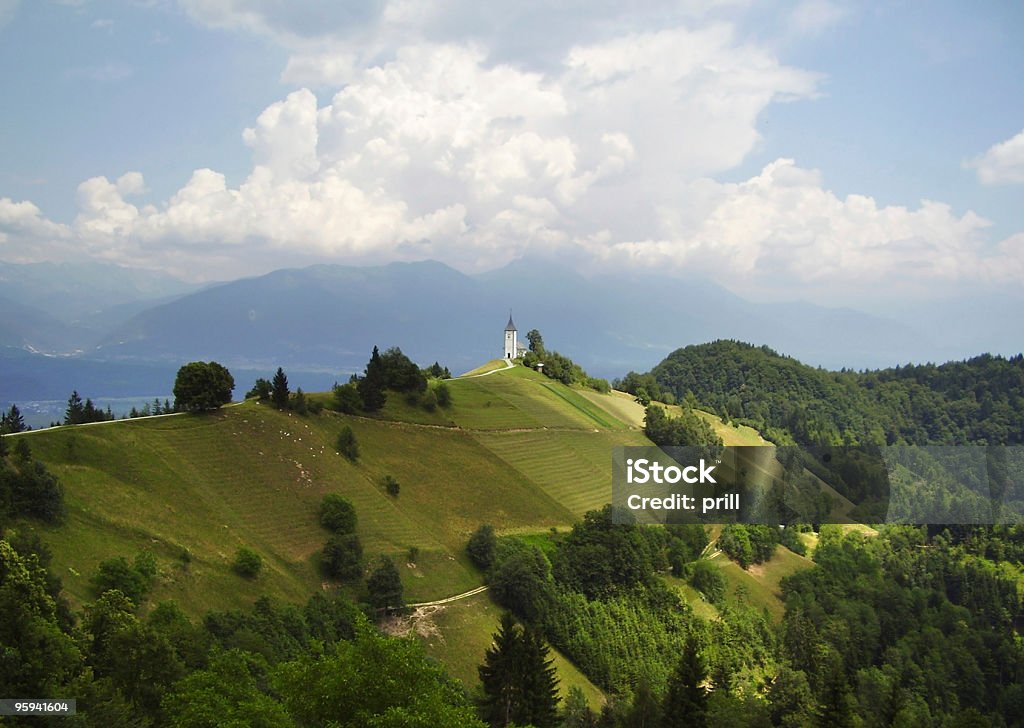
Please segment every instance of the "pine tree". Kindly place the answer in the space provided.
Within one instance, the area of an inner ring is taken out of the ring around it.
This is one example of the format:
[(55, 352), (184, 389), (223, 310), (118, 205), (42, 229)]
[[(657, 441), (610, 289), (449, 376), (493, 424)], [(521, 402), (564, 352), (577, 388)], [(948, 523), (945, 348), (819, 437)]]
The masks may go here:
[(707, 694), (702, 684), (707, 676), (706, 667), (697, 649), (696, 640), (691, 637), (686, 643), (680, 660), (670, 681), (665, 703), (663, 725), (669, 728), (704, 728), (707, 724)]
[(76, 425), (84, 422), (84, 406), (80, 396), (75, 389), (69, 398), (63, 425)]
[(514, 712), (520, 700), (519, 668), (523, 646), (521, 631), (508, 611), (501, 616), (498, 632), (493, 635), (494, 644), (485, 651), (484, 664), (477, 667), (484, 694), (481, 704), (482, 717), (491, 726), (508, 726), (515, 718)]
[(272, 379), (272, 386), (271, 399), (274, 405), (279, 409), (283, 409), (287, 408), (289, 400), (289, 390), (287, 377), (280, 366)]
[(522, 665), (520, 671), (522, 687), (522, 705), (516, 716), (516, 722), (523, 725), (529, 724), (539, 728), (552, 728), (559, 724), (558, 707), (559, 699), (558, 680), (553, 660), (550, 656), (550, 650), (539, 631), (533, 628), (528, 628), (523, 631)]
[(386, 374), (378, 347), (374, 346), (371, 357), (367, 365), (364, 377), (358, 381), (357, 388), (362, 400), (364, 409), (368, 412), (378, 411), (384, 404), (386, 400), (385, 387)]
[(0, 423), (0, 433), (17, 433), (25, 431), (27, 429), (22, 415), (18, 407), (14, 404), (12, 404), (9, 411), (3, 414), (2, 423)]
[(510, 612), (502, 614), (498, 632), (494, 636), (494, 645), (485, 652), (484, 664), (477, 668), (485, 694), (480, 706), (484, 718), (491, 726), (531, 725), (537, 728), (553, 728), (559, 724), (558, 705), (558, 680), (549, 648), (539, 631), (531, 628), (524, 629), (517, 626)]

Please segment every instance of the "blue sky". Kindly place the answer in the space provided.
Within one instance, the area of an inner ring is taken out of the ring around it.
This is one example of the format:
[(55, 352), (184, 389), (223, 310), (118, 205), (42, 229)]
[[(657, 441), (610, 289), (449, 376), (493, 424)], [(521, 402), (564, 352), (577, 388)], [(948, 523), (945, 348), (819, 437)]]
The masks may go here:
[(567, 259), (583, 270), (633, 269), (705, 275), (751, 297), (855, 305), (883, 291), (893, 301), (1018, 289), (1024, 276), (1024, 10), (1020, 3), (849, 3), (830, 0), (659, 3), (565, 2), (554, 12), (541, 2), (479, 3), (457, 0), (393, 0), (351, 4), (241, 0), (0, 2), (0, 93), (0, 261), (93, 259), (160, 270), (193, 279), (226, 279), (315, 262), (367, 263), (434, 258), (468, 271), (492, 268), (524, 255)]

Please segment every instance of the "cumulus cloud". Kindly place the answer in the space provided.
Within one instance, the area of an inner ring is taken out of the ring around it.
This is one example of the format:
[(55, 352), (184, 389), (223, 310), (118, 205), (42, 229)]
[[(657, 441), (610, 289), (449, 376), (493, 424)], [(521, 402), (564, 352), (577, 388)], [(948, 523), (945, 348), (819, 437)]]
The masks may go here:
[(870, 197), (853, 194), (840, 198), (824, 187), (819, 172), (798, 167), (792, 159), (778, 159), (764, 167), (760, 174), (740, 183), (724, 184), (706, 178), (690, 184), (687, 196), (696, 203), (688, 221), (668, 213), (663, 219), (665, 238), (616, 241), (608, 238), (580, 241), (587, 250), (608, 264), (701, 272), (742, 287), (779, 292), (796, 283), (804, 290), (830, 290), (833, 294), (843, 288), (863, 293), (865, 285), (877, 286), (880, 291), (897, 286), (921, 289), (958, 283), (1012, 283), (1024, 276), (1024, 237), (1017, 235), (994, 245), (987, 244), (984, 232), (992, 223), (971, 212), (958, 216), (945, 204), (924, 199), (915, 209), (899, 206), (880, 206)]
[[(1022, 275), (1024, 240), (987, 241), (988, 221), (931, 200), (914, 207), (880, 206), (867, 195), (833, 195), (820, 173), (780, 158), (744, 182), (716, 182), (759, 147), (758, 117), (770, 104), (815, 97), (821, 77), (784, 64), (765, 46), (745, 39), (713, 9), (700, 23), (685, 18), (698, 3), (678, 5), (679, 23), (652, 30), (644, 25), (655, 4), (642, 4), (624, 31), (608, 20), (624, 13), (619, 4), (599, 4), (574, 43), (556, 11), (548, 48), (560, 48), (557, 60), (525, 65), (484, 31), (494, 16), (525, 24), (532, 4), (475, 5), (480, 16), (464, 12), (471, 41), (443, 39), (455, 31), (431, 1), (403, 0), (352, 11), (320, 8), (326, 15), (275, 16), (279, 3), (191, 0), (186, 7), (204, 23), (264, 34), (294, 49), (283, 77), (336, 91), (319, 98), (304, 86), (267, 107), (240, 136), (253, 155), (247, 177), (232, 185), (217, 169), (199, 169), (167, 200), (145, 205), (146, 183), (139, 172), (88, 179), (78, 189), (79, 215), (68, 227), (49, 222), (32, 203), (0, 203), (1, 245), (27, 252), (32, 235), (56, 237), (83, 252), (124, 263), (160, 266), (185, 275), (224, 278), (315, 260), (358, 262), (435, 258), (465, 269), (492, 268), (527, 253), (570, 256), (580, 265), (705, 272), (720, 280), (785, 290), (797, 283), (827, 288), (866, 282), (1005, 281)], [(837, 21), (831, 5), (804, 2), (809, 31)], [(382, 53), (372, 29), (386, 26), (404, 41)]]
[(999, 185), (1024, 183), (1024, 129), (1012, 138), (992, 146), (983, 154), (967, 162), (965, 166), (975, 169), (979, 181), (986, 185)]

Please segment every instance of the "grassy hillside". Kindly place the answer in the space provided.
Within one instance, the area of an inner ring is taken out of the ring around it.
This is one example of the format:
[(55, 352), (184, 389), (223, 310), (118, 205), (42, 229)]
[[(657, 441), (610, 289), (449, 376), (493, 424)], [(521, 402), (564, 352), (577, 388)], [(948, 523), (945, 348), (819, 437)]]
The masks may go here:
[[(482, 523), (492, 523), (499, 533), (547, 533), (552, 527), (566, 529), (587, 510), (599, 508), (611, 497), (611, 452), (615, 446), (649, 444), (640, 429), (643, 411), (628, 396), (570, 388), (522, 367), (503, 369), (500, 361), (482, 369), (490, 374), (448, 380), (453, 406), (428, 412), (395, 393), (373, 418), (327, 412), (303, 417), (250, 401), (204, 416), (174, 415), (19, 434), (64, 484), (69, 514), (61, 527), (20, 526), (39, 531), (54, 553), (53, 568), (78, 606), (92, 598), (89, 580), (101, 559), (150, 551), (157, 557), (159, 573), (148, 603), (172, 598), (195, 618), (212, 609), (242, 608), (264, 594), (281, 601), (304, 602), (312, 592), (340, 587), (323, 581), (316, 568), (316, 557), (328, 534), (318, 525), (317, 508), (323, 495), (336, 491), (352, 501), (358, 513), (358, 532), (368, 560), (383, 553), (393, 556), (401, 571), (407, 602), (431, 601), (479, 587), (483, 579), (464, 554), (466, 539)], [(430, 651), (470, 685), (497, 623), (498, 608), (483, 594), (432, 610), (420, 635)], [(264, 570), (254, 581), (238, 577), (230, 568), (237, 549), (245, 545), (263, 556)], [(603, 697), (569, 662), (556, 657), (564, 688), (578, 684), (596, 705)], [(346, 425), (353, 429), (361, 450), (358, 462), (352, 464), (333, 449), (338, 432)], [(389, 475), (401, 484), (398, 497), (389, 496), (381, 481)], [(340, 588), (354, 595), (358, 585)], [(326, 403), (328, 395), (310, 395)]]

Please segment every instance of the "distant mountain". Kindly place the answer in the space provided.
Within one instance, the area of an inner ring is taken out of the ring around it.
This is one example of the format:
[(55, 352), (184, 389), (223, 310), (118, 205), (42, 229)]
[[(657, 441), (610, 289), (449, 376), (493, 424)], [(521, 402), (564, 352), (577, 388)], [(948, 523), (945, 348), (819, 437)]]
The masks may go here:
[(424, 363), (440, 360), (456, 371), (501, 354), (501, 333), (510, 308), (522, 336), (531, 328), (539, 328), (549, 346), (568, 354), (597, 376), (617, 376), (632, 368), (648, 368), (681, 344), (731, 337), (781, 347), (808, 361), (835, 366), (888, 364), (901, 360), (896, 347), (908, 351), (926, 344), (911, 329), (889, 320), (849, 310), (833, 310), (807, 304), (763, 305), (752, 303), (707, 280), (644, 276), (609, 276), (585, 278), (570, 269), (547, 262), (522, 260), (488, 273), (468, 276), (438, 262), (397, 263), (376, 267), (319, 266), (283, 271), (215, 286), (144, 311), (106, 337), (90, 356), (128, 360), (182, 361), (201, 357), (250, 366), (277, 364), (345, 372), (361, 370), (372, 347), (398, 345), (415, 360)]
[(108, 331), (154, 305), (197, 290), (201, 285), (184, 282), (164, 273), (100, 263), (49, 263), (15, 264), (0, 261), (0, 303), (7, 303), (0, 311), (0, 346), (14, 346), (56, 354), (70, 354), (95, 345)]
[(72, 350), (83, 343), (79, 332), (72, 327), (43, 311), (0, 295), (0, 347), (12, 347), (32, 351), (51, 351), (65, 348)]

